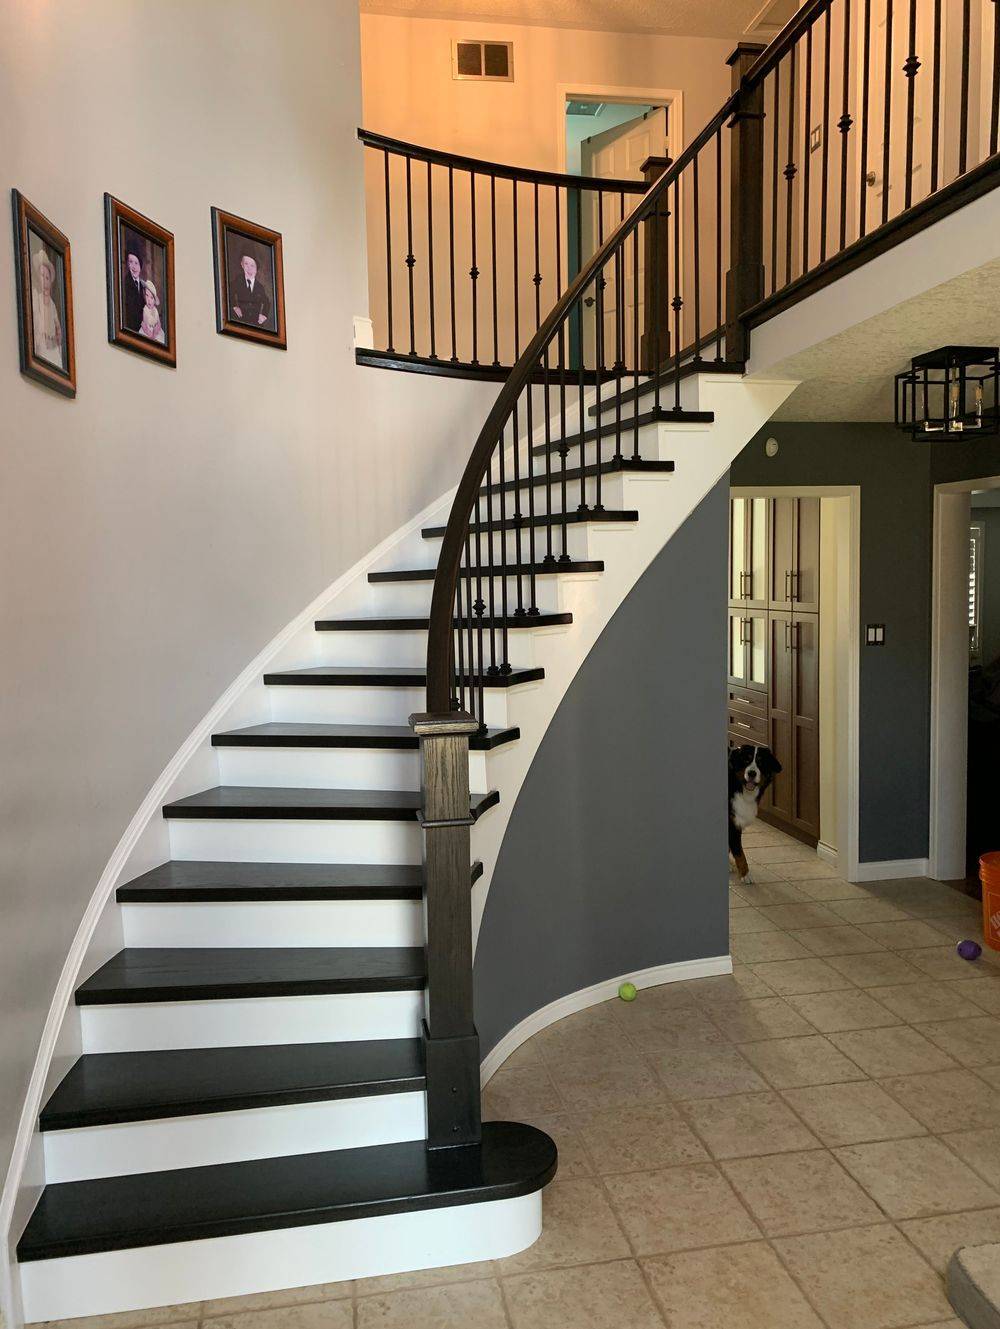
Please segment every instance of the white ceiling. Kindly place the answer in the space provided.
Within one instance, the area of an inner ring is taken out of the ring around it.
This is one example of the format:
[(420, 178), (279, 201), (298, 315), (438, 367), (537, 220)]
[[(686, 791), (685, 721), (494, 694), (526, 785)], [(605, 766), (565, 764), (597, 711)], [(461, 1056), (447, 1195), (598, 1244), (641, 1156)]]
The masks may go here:
[(416, 18), (461, 19), (616, 32), (658, 33), (679, 36), (738, 37), (765, 6), (765, 0), (724, 0), (708, 3), (703, 0), (360, 0), (361, 11)]
[(908, 367), (913, 356), (947, 345), (1000, 345), (1000, 259), (964, 273), (820, 343), (810, 347), (767, 369), (769, 375), (803, 380), (778, 411), (776, 418), (791, 421), (883, 421), (892, 420), (894, 375)]

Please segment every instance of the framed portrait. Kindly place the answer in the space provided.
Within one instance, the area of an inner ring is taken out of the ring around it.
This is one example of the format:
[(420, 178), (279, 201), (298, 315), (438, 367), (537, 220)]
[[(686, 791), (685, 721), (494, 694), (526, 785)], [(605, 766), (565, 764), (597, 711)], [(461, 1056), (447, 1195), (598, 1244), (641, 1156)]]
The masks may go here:
[(70, 241), (15, 188), (12, 192), (18, 332), (21, 373), (70, 397), (76, 395), (76, 382)]
[(282, 240), (280, 233), (212, 207), (213, 243), (216, 296), (217, 332), (286, 350), (286, 336), (283, 279)]
[(174, 255), (174, 238), (171, 232), (105, 193), (106, 262), (107, 266), (108, 333), (109, 341), (172, 367), (176, 366), (176, 339)]

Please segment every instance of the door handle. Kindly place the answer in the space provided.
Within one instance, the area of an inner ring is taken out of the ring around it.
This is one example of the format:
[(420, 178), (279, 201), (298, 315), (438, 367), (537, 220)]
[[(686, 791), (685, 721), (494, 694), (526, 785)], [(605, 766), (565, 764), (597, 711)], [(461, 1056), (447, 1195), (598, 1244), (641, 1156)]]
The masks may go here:
[(747, 723), (734, 720), (733, 723), (734, 727), (746, 730), (750, 730), (752, 726)]
[(786, 651), (790, 651), (792, 649), (791, 642), (791, 629), (792, 625), (787, 619), (784, 623), (784, 646)]
[(789, 584), (790, 592), (789, 599), (793, 602), (797, 603), (800, 599), (799, 582), (800, 573), (796, 570), (789, 573)]
[(750, 640), (750, 636), (746, 631), (746, 626), (751, 622), (747, 617), (740, 617), (740, 633), (739, 644), (744, 645), (748, 644)]
[(792, 597), (791, 588), (791, 582), (792, 574), (790, 570), (786, 570), (784, 574), (784, 599), (787, 601), (791, 601)]
[(800, 631), (802, 626), (800, 622), (796, 622), (787, 625), (790, 629), (790, 640), (791, 642), (790, 649), (797, 652), (800, 648)]

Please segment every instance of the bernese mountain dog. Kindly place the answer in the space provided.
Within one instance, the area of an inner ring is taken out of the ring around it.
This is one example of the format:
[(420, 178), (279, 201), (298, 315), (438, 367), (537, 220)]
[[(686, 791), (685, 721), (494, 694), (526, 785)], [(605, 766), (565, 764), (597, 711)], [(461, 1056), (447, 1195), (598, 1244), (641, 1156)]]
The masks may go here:
[(728, 820), (729, 850), (735, 864), (741, 883), (752, 884), (753, 880), (742, 845), (742, 833), (756, 819), (761, 798), (777, 774), (783, 768), (768, 746), (743, 745), (730, 751), (728, 774)]

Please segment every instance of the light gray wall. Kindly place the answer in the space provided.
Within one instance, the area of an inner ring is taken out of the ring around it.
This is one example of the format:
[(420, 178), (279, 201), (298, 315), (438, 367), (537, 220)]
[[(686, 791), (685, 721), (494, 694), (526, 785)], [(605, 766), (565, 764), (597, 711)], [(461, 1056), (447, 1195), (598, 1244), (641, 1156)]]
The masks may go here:
[[(367, 313), (361, 152), (354, 136), (360, 117), (359, 22), (355, 0), (168, 0), (12, 0), (0, 8), (1, 185), (18, 188), (72, 240), (79, 393), (66, 401), (18, 374), (10, 229), (0, 239), (0, 1009), (0, 1177), (4, 1174), (23, 1096), (55, 984), (87, 902), (115, 845), (158, 774), (214, 701), (272, 636), (338, 575), (455, 480), (496, 389), (358, 369), (353, 358), (351, 315)], [(178, 366), (174, 372), (107, 343), (102, 195), (106, 189), (172, 230), (176, 237)], [(289, 350), (283, 354), (215, 334), (210, 209), (215, 204), (283, 232)]]
[[(928, 852), (931, 577), (933, 485), (950, 480), (1000, 474), (1000, 445), (997, 441), (917, 443), (887, 423), (791, 423), (771, 421), (747, 446), (731, 468), (733, 486), (857, 484), (861, 487), (860, 623), (878, 622), (887, 625), (884, 647), (860, 646), (860, 860), (864, 862), (926, 857)], [(773, 435), (780, 443), (775, 458), (765, 456), (764, 441)]]
[(983, 565), (980, 580), (980, 599), (981, 657), (984, 665), (990, 664), (1000, 656), (1000, 506), (972, 507), (971, 514), (972, 520), (982, 522), (984, 527)]
[(565, 695), (522, 786), (498, 860), (481, 927), (475, 964), (476, 1016), (484, 1055), (521, 1019), (554, 1000), (605, 979), (669, 962), (727, 954), (726, 726), (725, 621), (728, 484), (724, 479), (711, 491), (660, 554), (613, 617)]

